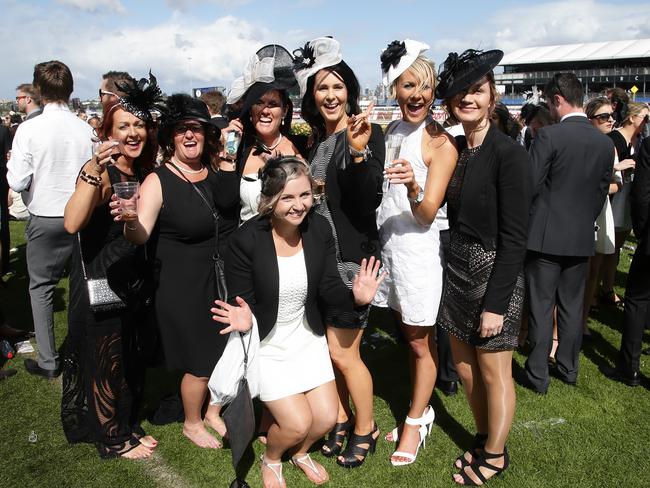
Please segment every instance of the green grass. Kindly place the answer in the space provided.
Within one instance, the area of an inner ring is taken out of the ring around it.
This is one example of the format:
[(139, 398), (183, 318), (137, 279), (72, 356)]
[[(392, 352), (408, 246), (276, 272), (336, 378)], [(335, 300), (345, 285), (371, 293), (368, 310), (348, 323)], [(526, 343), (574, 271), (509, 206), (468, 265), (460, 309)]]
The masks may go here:
[[(490, 481), (492, 487), (650, 487), (646, 450), (650, 443), (650, 396), (647, 384), (633, 389), (607, 380), (597, 371), (600, 364), (612, 362), (619, 347), (622, 312), (601, 307), (601, 312), (590, 323), (595, 339), (581, 354), (581, 367), (577, 389), (553, 380), (546, 396), (542, 397), (517, 386), (517, 413), (508, 445), (512, 464), (502, 478)], [(60, 424), (60, 381), (48, 381), (26, 374), (20, 357), (6, 364), (18, 370), (18, 374), (0, 383), (0, 481), (3, 486), (39, 487), (134, 486), (141, 488), (158, 486), (227, 487), (234, 476), (228, 450), (211, 451), (195, 448), (181, 435), (181, 425), (154, 426), (144, 421), (144, 429), (160, 441), (154, 459), (135, 462), (121, 459), (101, 461), (92, 445), (67, 446)], [(388, 460), (394, 446), (382, 440), (383, 434), (405, 415), (408, 404), (409, 387), (405, 348), (383, 332), (364, 344), (363, 353), (374, 377), (376, 418), (382, 434), (377, 451), (361, 468), (350, 470), (339, 468), (334, 461), (315, 455), (327, 468), (331, 477), (330, 486), (355, 487), (451, 487), (452, 461), (470, 440), (473, 429), (470, 412), (462, 394), (450, 398), (434, 393), (432, 400), (437, 416), (436, 424), (414, 466), (392, 469)], [(15, 272), (1, 291), (0, 302), (11, 323), (24, 328), (31, 328), (24, 257), (24, 224), (12, 223), (12, 242), (19, 249), (12, 259)], [(57, 288), (55, 321), (57, 345), (61, 345), (66, 333), (67, 279)], [(313, 486), (294, 468), (285, 462), (284, 472), (289, 487)], [(617, 282), (621, 295), (631, 255), (626, 249), (622, 257)], [(385, 314), (375, 313), (372, 323), (383, 331), (392, 332), (392, 325)], [(247, 479), (252, 486), (261, 486), (258, 462), (250, 468)], [(641, 372), (650, 376), (650, 361), (643, 355)], [(152, 381), (148, 396), (153, 398), (159, 393)], [(38, 442), (30, 443), (28, 439), (31, 430), (37, 434)], [(526, 358), (516, 352), (515, 360), (521, 367)], [(255, 442), (255, 451), (258, 456), (262, 447)]]

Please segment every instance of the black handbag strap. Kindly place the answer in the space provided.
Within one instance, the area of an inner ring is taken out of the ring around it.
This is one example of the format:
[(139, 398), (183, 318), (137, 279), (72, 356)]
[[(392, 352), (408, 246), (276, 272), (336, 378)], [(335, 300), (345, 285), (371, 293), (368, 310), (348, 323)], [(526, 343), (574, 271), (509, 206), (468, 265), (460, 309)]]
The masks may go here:
[(81, 260), (81, 264), (83, 276), (84, 280), (88, 280), (83, 254), (82, 249), (80, 234), (80, 232), (77, 232), (77, 238), (79, 246), (79, 253)]
[(181, 169), (171, 160), (168, 160), (169, 164), (171, 164), (184, 179), (188, 182), (201, 198), (208, 208), (209, 208), (214, 220), (215, 226), (215, 251), (214, 255), (216, 259), (220, 259), (220, 255), (218, 246), (219, 238), (219, 225), (218, 221), (219, 217), (219, 213), (213, 205), (211, 205), (206, 197), (202, 191), (196, 186), (194, 182), (190, 181), (185, 175)]
[(252, 327), (249, 331), (248, 346), (249, 347), (246, 347), (243, 336), (244, 336), (244, 333), (240, 332), (239, 335), (242, 345), (244, 353), (244, 378), (246, 377), (248, 365), (248, 354), (252, 341), (253, 329), (252, 331)]

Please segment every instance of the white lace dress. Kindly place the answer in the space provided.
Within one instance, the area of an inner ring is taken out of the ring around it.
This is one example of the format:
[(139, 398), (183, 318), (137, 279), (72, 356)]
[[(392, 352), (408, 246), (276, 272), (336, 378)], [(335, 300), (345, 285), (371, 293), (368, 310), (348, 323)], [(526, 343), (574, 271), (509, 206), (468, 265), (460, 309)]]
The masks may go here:
[(292, 257), (277, 257), (279, 274), (279, 298), (278, 315), (276, 325), (260, 344), (260, 400), (271, 401), (308, 391), (335, 379), (325, 336), (316, 335), (309, 327), (305, 314), (305, 303), (308, 285), (304, 254), (302, 250)]
[[(373, 304), (382, 307), (388, 307), (401, 313), (403, 322), (408, 325), (419, 326), (435, 326), (442, 290), (443, 259), (438, 226), (435, 221), (431, 226), (423, 226), (415, 220), (407, 196), (407, 188), (403, 185), (390, 185), (377, 212), (377, 222), (379, 229), (382, 263), (388, 274), (378, 290)], [(395, 133), (404, 135), (399, 157), (409, 161), (413, 169), (416, 180), (421, 188), (426, 187), (427, 167), (423, 160), (421, 149), (423, 129), (432, 121), (428, 118), (419, 125), (401, 121), (392, 126), (389, 133)]]

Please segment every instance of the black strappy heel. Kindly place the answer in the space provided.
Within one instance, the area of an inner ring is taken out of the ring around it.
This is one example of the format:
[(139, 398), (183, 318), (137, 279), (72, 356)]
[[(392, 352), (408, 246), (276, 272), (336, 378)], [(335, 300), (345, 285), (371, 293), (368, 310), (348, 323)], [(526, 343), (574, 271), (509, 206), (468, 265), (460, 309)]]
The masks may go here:
[[(352, 468), (360, 466), (363, 464), (369, 453), (374, 453), (376, 448), (376, 444), (378, 436), (374, 437), (379, 432), (376, 424), (375, 423), (373, 430), (369, 433), (365, 435), (359, 435), (352, 432), (345, 450), (341, 454), (344, 460), (337, 459), (337, 464), (347, 468)], [(368, 444), (367, 449), (359, 446), (363, 444)], [(360, 459), (356, 456), (364, 456)]]
[[(478, 452), (479, 449), (482, 450), (485, 448), (485, 444), (487, 440), (488, 434), (483, 434), (477, 433), (474, 437), (473, 443), (470, 449), (464, 453), (459, 456), (454, 463), (454, 468), (462, 470), (467, 466), (471, 464), (465, 457), (465, 453), (469, 452), (475, 461), (480, 455)], [(460, 462), (460, 466), (456, 465)]]
[[(477, 484), (466, 472), (464, 467), (459, 473), (463, 481), (462, 485), (469, 486), (481, 486), (487, 483), (487, 481), (495, 476), (499, 476), (509, 467), (509, 456), (506, 448), (504, 448), (504, 452), (496, 454), (485, 451), (472, 463), (469, 464), (469, 467), (480, 481), (481, 485)], [(498, 467), (486, 461), (490, 459), (497, 459), (501, 457), (505, 458), (503, 467)], [(481, 466), (495, 472), (490, 478), (486, 478), (480, 470)]]
[(353, 418), (349, 418), (347, 421), (335, 424), (335, 425), (328, 435), (326, 442), (321, 446), (320, 453), (324, 456), (329, 458), (339, 454), (343, 449), (343, 445), (345, 441), (354, 427), (355, 423)]

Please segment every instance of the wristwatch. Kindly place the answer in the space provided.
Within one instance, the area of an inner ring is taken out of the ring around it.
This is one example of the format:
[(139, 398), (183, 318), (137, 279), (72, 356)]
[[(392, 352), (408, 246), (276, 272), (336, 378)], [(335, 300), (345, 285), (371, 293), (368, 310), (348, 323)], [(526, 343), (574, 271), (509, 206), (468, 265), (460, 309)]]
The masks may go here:
[(420, 189), (415, 197), (416, 198), (407, 197), (409, 201), (410, 202), (414, 204), (419, 204), (423, 201), (424, 197), (424, 191), (421, 187)]
[(362, 151), (355, 150), (353, 147), (349, 146), (349, 151), (350, 155), (354, 158), (362, 158), (365, 160), (367, 160), (370, 153), (369, 147), (366, 145)]

